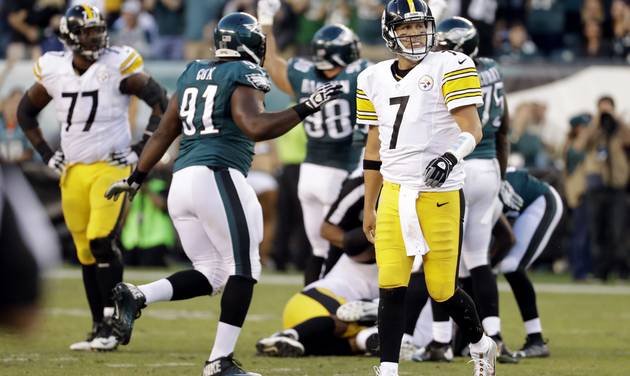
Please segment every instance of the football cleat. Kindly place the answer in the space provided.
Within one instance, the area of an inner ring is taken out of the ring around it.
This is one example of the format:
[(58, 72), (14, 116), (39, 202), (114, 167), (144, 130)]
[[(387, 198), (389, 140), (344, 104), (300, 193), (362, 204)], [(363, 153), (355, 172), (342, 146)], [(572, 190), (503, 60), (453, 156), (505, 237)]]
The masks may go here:
[(69, 349), (73, 351), (92, 351), (91, 343), (96, 336), (100, 328), (101, 323), (93, 323), (92, 329), (87, 335), (86, 339), (82, 341), (74, 343), (69, 346)]
[(398, 374), (395, 370), (387, 369), (380, 369), (382, 368), (378, 366), (374, 366), (373, 368), (375, 375), (376, 376), (398, 376)]
[(298, 336), (296, 331), (292, 329), (290, 329), (276, 333), (269, 337), (263, 338), (256, 343), (257, 355), (271, 356), (276, 357), (298, 357), (304, 355), (305, 350), (303, 345), (298, 340)]
[(537, 339), (532, 339), (528, 337), (526, 341), (521, 350), (515, 352), (515, 356), (518, 358), (549, 357), (551, 352), (545, 342)]
[(246, 371), (241, 368), (241, 364), (233, 358), (233, 354), (211, 361), (206, 361), (202, 374), (202, 376), (261, 376), (260, 374)]
[(356, 322), (364, 326), (370, 326), (376, 324), (378, 313), (378, 303), (373, 301), (367, 301), (359, 300), (357, 301), (352, 301), (341, 305), (336, 311), (336, 315), (339, 320), (346, 322)]
[(472, 362), (474, 363), (474, 376), (495, 376), (496, 372), (497, 345), (490, 337), (484, 336), (483, 338), (487, 341), (489, 341), (488, 350), (484, 352), (475, 352), (471, 351)]
[(413, 361), (422, 362), (451, 362), (454, 356), (452, 347), (450, 343), (441, 343), (436, 341), (432, 341), (427, 345), (419, 349), (413, 354), (412, 359)]
[(99, 330), (94, 338), (90, 343), (91, 349), (98, 351), (113, 351), (117, 349), (119, 343), (118, 338), (114, 335), (113, 330), (113, 321), (111, 317), (105, 318), (103, 322), (100, 326)]
[(145, 307), (145, 296), (137, 287), (129, 283), (121, 282), (113, 288), (113, 297), (115, 305), (114, 323), (113, 327), (114, 333), (119, 340), (121, 344), (125, 345), (129, 343), (132, 333), (134, 321), (140, 317), (141, 309)]
[(420, 348), (413, 343), (413, 337), (407, 334), (404, 334), (401, 343), (399, 358), (400, 361), (411, 361), (413, 356)]
[(497, 345), (498, 350), (497, 357), (497, 362), (505, 364), (515, 364), (519, 362), (519, 358), (515, 354), (515, 353), (509, 350), (505, 344), (500, 338), (496, 337), (491, 337)]

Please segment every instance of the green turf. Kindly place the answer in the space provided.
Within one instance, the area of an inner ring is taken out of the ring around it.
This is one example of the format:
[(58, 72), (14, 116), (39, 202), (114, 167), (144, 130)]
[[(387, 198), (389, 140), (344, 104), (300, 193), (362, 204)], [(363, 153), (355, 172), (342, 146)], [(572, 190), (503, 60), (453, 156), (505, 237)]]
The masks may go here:
[[(219, 298), (202, 298), (181, 302), (158, 303), (143, 311), (143, 316), (137, 322), (131, 343), (114, 353), (78, 353), (67, 350), (68, 344), (81, 338), (90, 326), (88, 310), (84, 299), (81, 281), (75, 278), (49, 280), (45, 319), (35, 334), (25, 339), (0, 334), (0, 375), (198, 375), (211, 349), (218, 313)], [(564, 376), (587, 375), (630, 376), (630, 295), (539, 293), (539, 305), (546, 337), (550, 338), (551, 358), (525, 361), (517, 365), (498, 365), (498, 375), (543, 375)], [(357, 357), (313, 357), (298, 359), (275, 359), (255, 357), (254, 341), (279, 329), (281, 311), (288, 298), (300, 288), (296, 285), (279, 285), (259, 284), (256, 289), (249, 317), (237, 347), (237, 357), (247, 369), (259, 372), (266, 376), (281, 375), (372, 375), (371, 367), (377, 363), (377, 358)], [(508, 293), (501, 293), (501, 311), (504, 336), (509, 347), (516, 348), (522, 344), (524, 332), (514, 300)], [(463, 359), (450, 364), (402, 363), (400, 375), (468, 375), (472, 373), (471, 365)], [(544, 282), (556, 282), (564, 280), (543, 275)]]

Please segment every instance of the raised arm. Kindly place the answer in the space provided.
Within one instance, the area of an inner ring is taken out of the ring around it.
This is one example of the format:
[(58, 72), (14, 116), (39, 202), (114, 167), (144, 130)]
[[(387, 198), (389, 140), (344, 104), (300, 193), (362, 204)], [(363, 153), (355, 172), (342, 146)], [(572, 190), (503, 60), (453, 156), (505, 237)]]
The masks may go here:
[(275, 38), (273, 32), (273, 18), (275, 14), (280, 8), (280, 0), (258, 0), (258, 20), (266, 37), (266, 48), (264, 64), (264, 68), (266, 69), (275, 85), (284, 92), (293, 97), (294, 93), (288, 78), (288, 62), (279, 54)]

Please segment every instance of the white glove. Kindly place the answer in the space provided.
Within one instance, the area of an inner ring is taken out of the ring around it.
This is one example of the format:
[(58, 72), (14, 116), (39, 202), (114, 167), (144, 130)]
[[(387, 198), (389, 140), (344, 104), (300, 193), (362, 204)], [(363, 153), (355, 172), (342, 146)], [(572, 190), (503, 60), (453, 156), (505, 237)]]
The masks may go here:
[(128, 178), (117, 181), (110, 185), (110, 186), (105, 193), (105, 197), (108, 199), (113, 199), (115, 202), (122, 193), (128, 193), (129, 200), (131, 201), (140, 187), (140, 183), (134, 182), (129, 183)]
[(50, 169), (54, 171), (54, 172), (57, 176), (61, 176), (63, 173), (67, 162), (65, 159), (64, 153), (60, 150), (57, 150), (49, 160), (47, 164)]
[(332, 99), (338, 96), (342, 91), (342, 85), (338, 84), (334, 84), (329, 82), (322, 86), (316, 89), (304, 103), (308, 107), (313, 110), (318, 110), (323, 104)]
[(116, 166), (122, 166), (133, 165), (138, 162), (138, 155), (135, 151), (131, 150), (132, 151), (117, 151), (113, 152), (108, 156), (107, 161), (109, 165)]
[(501, 201), (504, 205), (513, 210), (520, 211), (524, 203), (524, 201), (522, 197), (516, 193), (511, 185), (507, 180), (502, 180), (499, 195)]
[(260, 25), (267, 26), (273, 24), (273, 19), (276, 13), (280, 9), (281, 5), (280, 0), (258, 0), (257, 7), (257, 15), (258, 21)]

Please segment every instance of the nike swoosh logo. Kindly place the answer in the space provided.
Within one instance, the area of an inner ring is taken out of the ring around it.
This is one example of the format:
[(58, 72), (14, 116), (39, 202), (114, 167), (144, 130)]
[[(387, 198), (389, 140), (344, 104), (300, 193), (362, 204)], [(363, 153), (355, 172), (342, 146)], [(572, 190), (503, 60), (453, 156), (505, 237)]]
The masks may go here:
[(441, 207), (449, 203), (450, 202), (446, 202), (442, 203), (436, 203), (437, 207)]
[(462, 61), (458, 61), (459, 64), (461, 64), (467, 60), (465, 59), (460, 60)]

